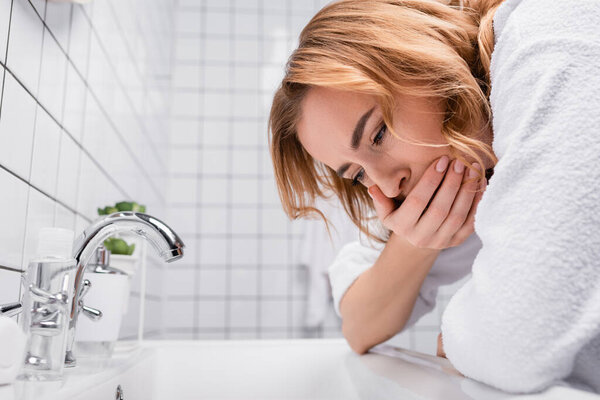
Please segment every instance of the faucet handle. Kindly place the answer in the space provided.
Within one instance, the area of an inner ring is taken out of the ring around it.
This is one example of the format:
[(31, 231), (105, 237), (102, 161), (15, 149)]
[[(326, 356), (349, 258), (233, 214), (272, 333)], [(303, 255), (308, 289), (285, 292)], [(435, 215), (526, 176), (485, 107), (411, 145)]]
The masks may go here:
[(84, 315), (94, 321), (97, 321), (101, 319), (103, 315), (101, 311), (97, 309), (90, 307), (86, 306), (82, 304), (81, 309)]
[(60, 292), (53, 294), (47, 291), (35, 286), (32, 284), (28, 287), (34, 301), (44, 304), (52, 305), (57, 304), (63, 306), (67, 305), (69, 299), (67, 292)]
[(102, 317), (102, 312), (99, 310), (85, 305), (83, 301), (83, 297), (85, 296), (92, 286), (92, 282), (88, 279), (84, 279), (80, 292), (78, 304), (79, 310), (85, 315), (89, 318), (94, 321), (99, 321)]
[(66, 319), (66, 307), (69, 300), (68, 293), (63, 291), (53, 294), (45, 290), (30, 284), (29, 291), (34, 304), (38, 304), (35, 309), (31, 309), (31, 323), (30, 328), (32, 332), (42, 336), (54, 336), (61, 333)]
[(88, 292), (92, 285), (91, 281), (87, 279), (84, 279), (80, 292), (79, 297), (80, 299), (84, 297)]
[(0, 315), (11, 317), (18, 314), (22, 311), (22, 304), (18, 302), (14, 302), (16, 303), (12, 303), (4, 304), (0, 305)]

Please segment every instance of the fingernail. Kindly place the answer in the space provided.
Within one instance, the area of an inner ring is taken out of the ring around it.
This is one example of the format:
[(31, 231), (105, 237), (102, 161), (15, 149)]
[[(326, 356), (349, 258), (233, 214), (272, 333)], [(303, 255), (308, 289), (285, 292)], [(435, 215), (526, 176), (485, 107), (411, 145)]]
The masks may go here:
[(487, 187), (487, 179), (484, 178), (481, 182), (480, 184), (480, 188), (481, 190), (485, 190)]
[(472, 163), (472, 169), (470, 169), (468, 177), (471, 178), (476, 176), (478, 171), (480, 167), (478, 163), (474, 163), (473, 165)]
[(373, 199), (373, 196), (371, 192), (371, 188), (369, 187), (367, 191), (368, 191), (369, 196)]
[(436, 170), (439, 172), (441, 172), (445, 171), (448, 165), (448, 160), (449, 160), (447, 156), (443, 156), (438, 162), (436, 166)]
[(459, 173), (463, 173), (465, 166), (461, 161), (457, 159), (455, 162), (454, 167), (455, 172), (461, 174)]

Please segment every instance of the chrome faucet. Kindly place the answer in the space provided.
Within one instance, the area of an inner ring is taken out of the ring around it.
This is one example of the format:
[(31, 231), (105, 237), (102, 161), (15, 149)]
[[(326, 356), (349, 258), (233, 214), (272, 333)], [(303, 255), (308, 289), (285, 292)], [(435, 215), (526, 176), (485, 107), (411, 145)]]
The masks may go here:
[(148, 240), (158, 253), (167, 263), (180, 259), (183, 255), (184, 244), (177, 234), (169, 227), (158, 219), (146, 214), (134, 212), (117, 212), (97, 219), (74, 241), (73, 256), (77, 262), (72, 305), (69, 317), (68, 338), (65, 359), (65, 367), (75, 367), (76, 361), (72, 351), (75, 337), (75, 331), (79, 313), (86, 308), (81, 300), (86, 287), (83, 277), (87, 264), (95, 253), (97, 248), (109, 237), (115, 234), (127, 232), (134, 233)]
[(22, 304), (19, 302), (14, 302), (16, 303), (11, 303), (0, 305), (0, 315), (11, 317), (20, 314), (22, 311)]

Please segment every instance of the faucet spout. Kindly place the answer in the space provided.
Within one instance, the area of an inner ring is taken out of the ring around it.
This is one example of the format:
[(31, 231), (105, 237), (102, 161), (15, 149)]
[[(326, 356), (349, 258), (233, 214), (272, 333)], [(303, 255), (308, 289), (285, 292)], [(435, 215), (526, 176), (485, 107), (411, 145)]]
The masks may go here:
[(75, 279), (75, 288), (70, 316), (65, 366), (75, 366), (75, 359), (72, 353), (75, 335), (75, 330), (79, 313), (83, 305), (80, 300), (83, 287), (83, 276), (87, 265), (94, 254), (97, 247), (101, 245), (107, 238), (115, 234), (128, 232), (136, 234), (148, 240), (152, 246), (166, 262), (171, 262), (183, 257), (184, 244), (177, 234), (168, 226), (158, 219), (146, 214), (134, 212), (118, 212), (96, 219), (74, 242), (73, 255), (77, 262), (77, 269)]

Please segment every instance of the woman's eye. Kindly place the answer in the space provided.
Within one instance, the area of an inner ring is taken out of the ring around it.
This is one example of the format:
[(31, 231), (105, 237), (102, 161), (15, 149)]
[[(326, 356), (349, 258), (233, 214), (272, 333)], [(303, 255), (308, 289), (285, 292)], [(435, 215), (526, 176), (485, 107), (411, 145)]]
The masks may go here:
[(373, 139), (373, 145), (380, 145), (384, 137), (387, 127), (385, 123), (383, 123), (381, 127)]
[[(382, 123), (382, 125), (375, 136), (372, 141), (372, 144), (376, 146), (380, 145), (384, 138), (385, 134), (387, 130), (387, 127), (385, 123)], [(356, 175), (352, 178), (352, 183), (351, 181), (352, 186), (356, 186), (362, 183), (365, 174), (364, 169), (361, 168)]]
[(359, 171), (352, 180), (352, 186), (356, 186), (361, 183), (364, 177), (364, 169), (361, 168)]

